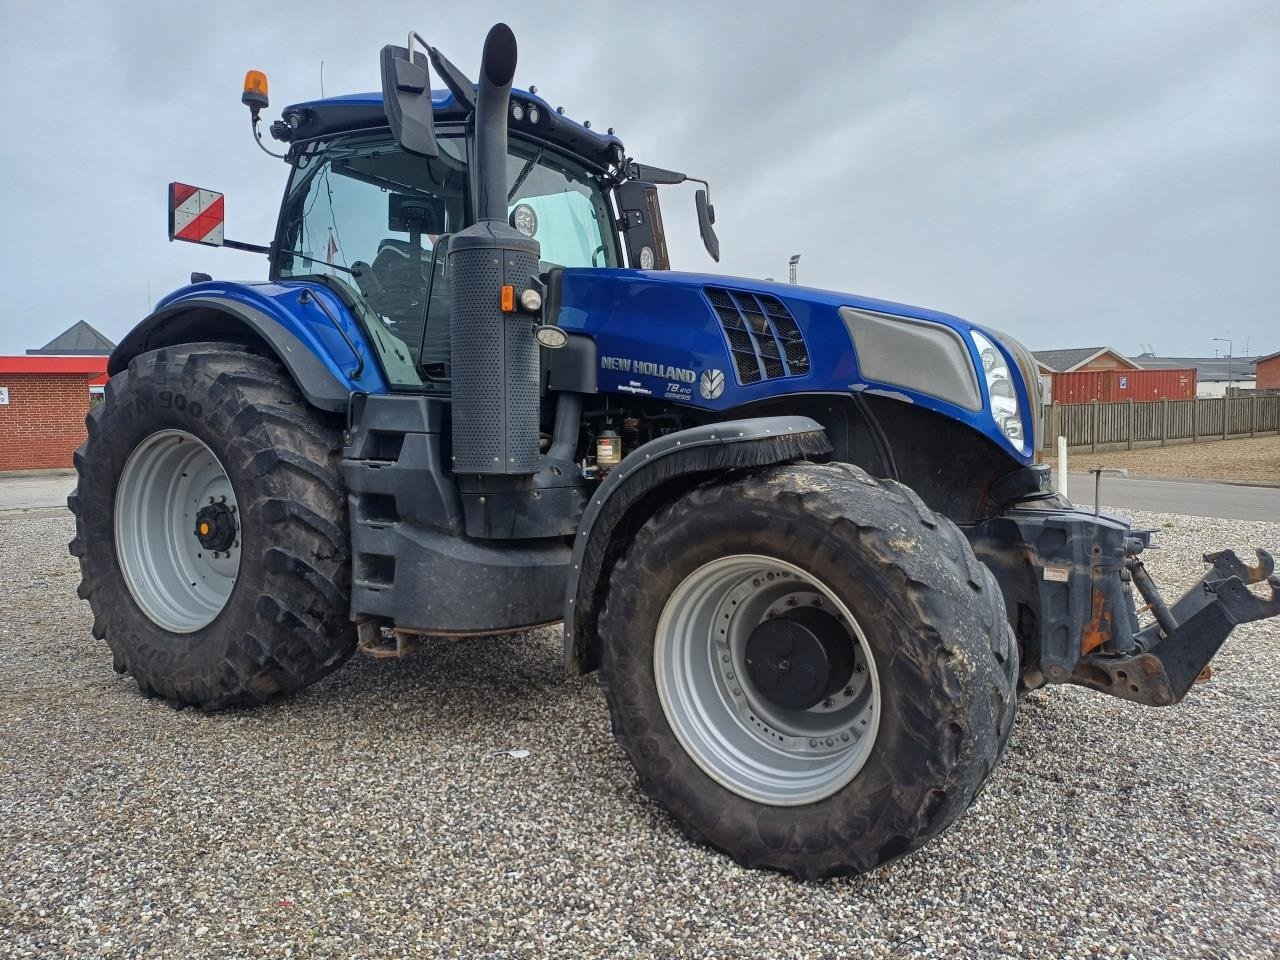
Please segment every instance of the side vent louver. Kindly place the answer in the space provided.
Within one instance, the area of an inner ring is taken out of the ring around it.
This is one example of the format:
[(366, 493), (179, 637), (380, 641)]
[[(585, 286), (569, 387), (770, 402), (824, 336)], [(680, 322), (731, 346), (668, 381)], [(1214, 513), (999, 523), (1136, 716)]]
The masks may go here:
[(739, 383), (744, 385), (808, 373), (810, 364), (807, 348), (800, 330), (791, 314), (779, 299), (770, 295), (707, 286), (704, 291), (717, 315), (729, 345)]

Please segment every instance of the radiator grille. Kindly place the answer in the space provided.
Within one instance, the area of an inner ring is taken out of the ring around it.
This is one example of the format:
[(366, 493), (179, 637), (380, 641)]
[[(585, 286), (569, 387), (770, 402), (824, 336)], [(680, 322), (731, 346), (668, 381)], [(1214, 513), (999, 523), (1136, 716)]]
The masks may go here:
[(810, 364), (807, 348), (800, 330), (791, 314), (780, 300), (770, 295), (706, 286), (705, 292), (719, 320), (727, 340), (739, 383), (744, 385), (808, 373)]

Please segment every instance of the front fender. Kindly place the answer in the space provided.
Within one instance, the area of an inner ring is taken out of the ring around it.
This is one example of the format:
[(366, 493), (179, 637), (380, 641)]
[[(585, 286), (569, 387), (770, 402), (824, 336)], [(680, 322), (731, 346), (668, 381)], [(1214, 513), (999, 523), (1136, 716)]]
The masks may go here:
[(282, 283), (245, 283), (205, 282), (185, 287), (160, 301), (155, 311), (130, 331), (111, 355), (107, 371), (113, 375), (125, 368), (133, 357), (150, 350), (183, 342), (251, 337), (264, 341), (290, 373), (308, 402), (319, 408), (335, 412), (345, 410), (351, 393), (386, 394), (387, 384), (363, 332), (348, 307), (331, 289), (317, 282), (291, 281)]
[(628, 454), (595, 491), (580, 522), (567, 583), (564, 614), (565, 668), (568, 674), (586, 673), (598, 667), (598, 643), (595, 636), (596, 623), (610, 572), (632, 535), (658, 508), (706, 477), (729, 470), (765, 466), (829, 454), (833, 450), (822, 425), (805, 416), (776, 416), (714, 423), (677, 431), (646, 443)]

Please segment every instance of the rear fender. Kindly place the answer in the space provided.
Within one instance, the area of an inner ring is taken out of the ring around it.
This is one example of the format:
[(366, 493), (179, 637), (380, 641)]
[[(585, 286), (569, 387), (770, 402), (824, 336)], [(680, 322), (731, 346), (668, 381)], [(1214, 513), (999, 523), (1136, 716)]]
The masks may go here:
[(576, 538), (566, 592), (564, 620), (565, 668), (569, 675), (591, 672), (599, 666), (599, 644), (596, 627), (610, 573), (637, 529), (661, 507), (709, 477), (735, 469), (758, 467), (827, 455), (833, 449), (821, 424), (805, 416), (774, 416), (708, 424), (668, 434), (643, 445), (628, 454), (595, 491), (581, 521)]
[(310, 405), (332, 412), (345, 411), (351, 393), (386, 394), (387, 384), (364, 334), (346, 304), (329, 287), (315, 282), (297, 281), (276, 284), (199, 283), (182, 289), (166, 298), (120, 342), (109, 361), (108, 372), (113, 375), (124, 369), (133, 357), (153, 349), (193, 341), (226, 340), (263, 343), (287, 369)]

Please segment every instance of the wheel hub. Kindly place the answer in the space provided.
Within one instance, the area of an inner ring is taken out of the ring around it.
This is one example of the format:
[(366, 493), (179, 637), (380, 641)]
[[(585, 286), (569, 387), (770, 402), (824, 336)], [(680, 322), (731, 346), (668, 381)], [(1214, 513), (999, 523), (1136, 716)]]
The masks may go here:
[(658, 693), (666, 717), (682, 746), (706, 773), (732, 792), (766, 804), (784, 806), (814, 803), (839, 790), (855, 776), (871, 752), (878, 728), (880, 699), (874, 661), (860, 626), (842, 599), (811, 574), (779, 558), (741, 553), (714, 560), (688, 574), (669, 596), (655, 634), (654, 661)]
[(198, 511), (196, 517), (195, 536), (204, 548), (216, 552), (228, 552), (236, 540), (236, 527), (234, 511), (224, 500), (207, 505)]
[(116, 556), (127, 588), (142, 613), (160, 628), (175, 634), (190, 634), (210, 624), (228, 603), (237, 579), (242, 548), (236, 496), (225, 467), (203, 441), (187, 431), (171, 428), (155, 432), (138, 443), (124, 465), (117, 483), (114, 510)]
[(835, 618), (823, 611), (812, 608), (799, 608), (784, 615), (767, 619), (756, 627), (748, 637), (745, 649), (747, 673), (759, 694), (771, 703), (791, 710), (809, 710), (843, 687), (853, 672), (852, 648), (848, 635)]

